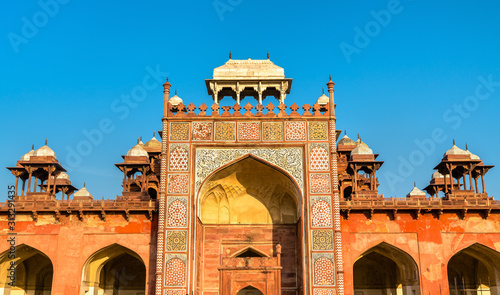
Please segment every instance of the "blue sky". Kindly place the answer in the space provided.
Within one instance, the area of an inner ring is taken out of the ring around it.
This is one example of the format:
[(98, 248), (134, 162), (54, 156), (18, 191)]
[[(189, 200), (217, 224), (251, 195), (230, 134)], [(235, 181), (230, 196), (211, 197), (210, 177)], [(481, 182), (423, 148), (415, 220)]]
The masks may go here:
[[(500, 165), (500, 137), (496, 117), (500, 107), (500, 20), (500, 2), (494, 1), (292, 1), (226, 0), (206, 1), (149, 1), (137, 2), (109, 1), (43, 0), (39, 2), (2, 2), (0, 12), (0, 107), (2, 141), (0, 166), (11, 166), (34, 145), (41, 147), (46, 138), (63, 166), (67, 168), (73, 184), (80, 188), (85, 183), (95, 198), (115, 198), (121, 191), (122, 173), (114, 166), (141, 135), (146, 141), (161, 127), (162, 89), (159, 76), (168, 74), (173, 87), (184, 100), (198, 105), (211, 102), (203, 80), (211, 77), (213, 68), (223, 64), (232, 50), (233, 59), (264, 59), (268, 50), (274, 63), (285, 68), (286, 76), (294, 79), (291, 94), (287, 96), (286, 105), (312, 103), (320, 96), (330, 73), (336, 85), (337, 129), (346, 129), (351, 138), (361, 137), (385, 163), (379, 171), (380, 192), (388, 196), (404, 196), (411, 190), (414, 180), (421, 189), (429, 183), (432, 170), (455, 139), (459, 147), (464, 148), (465, 144), (487, 164)], [(80, 142), (86, 140), (85, 134), (99, 128), (101, 124), (107, 124), (105, 133), (78, 162), (70, 156)], [(142, 101), (127, 107), (127, 112), (117, 112), (117, 101), (138, 91), (147, 78), (148, 88), (141, 96)], [(495, 167), (486, 176), (486, 188), (490, 195), (500, 196), (500, 169)], [(0, 171), (0, 199), (5, 199), (8, 184), (16, 179), (3, 167)]]

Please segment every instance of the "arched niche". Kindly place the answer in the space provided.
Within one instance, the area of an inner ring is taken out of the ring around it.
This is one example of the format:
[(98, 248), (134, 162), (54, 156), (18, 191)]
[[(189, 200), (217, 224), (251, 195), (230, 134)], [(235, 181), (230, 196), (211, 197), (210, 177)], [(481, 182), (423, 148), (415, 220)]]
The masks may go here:
[(358, 292), (367, 295), (390, 294), (407, 295), (420, 294), (420, 290), (418, 272), (418, 268), (415, 262), (411, 256), (402, 250), (384, 242), (371, 248), (360, 255), (353, 266), (354, 284), (354, 293)]
[(199, 197), (198, 215), (204, 224), (295, 224), (300, 216), (300, 191), (290, 177), (280, 170), (252, 156), (248, 156), (215, 172), (205, 180), (200, 190)]
[(129, 249), (117, 244), (113, 244), (98, 251), (89, 257), (86, 262), (83, 269), (81, 294), (89, 295), (110, 294), (144, 294), (146, 286), (146, 268), (144, 263), (138, 254)]
[(456, 253), (449, 261), (447, 267), (450, 294), (500, 294), (500, 253), (486, 246), (476, 243)]
[[(11, 257), (10, 252), (6, 251), (0, 254), (0, 294), (20, 295), (31, 294), (50, 295), (52, 290), (53, 270), (53, 264), (46, 254), (28, 245), (23, 244), (16, 247), (15, 252), (15, 257)], [(12, 282), (11, 262), (15, 262), (15, 272), (16, 278), (13, 285), (8, 284)]]
[(246, 287), (241, 289), (235, 294), (238, 295), (264, 295), (260, 290), (252, 286), (248, 286)]

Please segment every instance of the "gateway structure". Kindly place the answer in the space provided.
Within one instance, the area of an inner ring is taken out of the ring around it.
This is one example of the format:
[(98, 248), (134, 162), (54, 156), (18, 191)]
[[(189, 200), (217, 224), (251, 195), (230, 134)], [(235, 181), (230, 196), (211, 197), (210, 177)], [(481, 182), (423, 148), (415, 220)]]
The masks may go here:
[[(128, 294), (285, 295), (306, 294), (323, 295), (346, 294), (500, 294), (500, 204), (486, 193), (484, 176), (493, 166), (485, 165), (479, 157), (453, 144), (438, 165), (425, 192), (415, 187), (406, 197), (389, 199), (379, 194), (377, 172), (384, 162), (360, 139), (354, 141), (336, 129), (334, 82), (327, 81), (327, 93), (306, 105), (287, 104), (286, 96), (291, 91), (292, 79), (286, 77), (283, 69), (269, 60), (230, 60), (214, 70), (213, 78), (205, 81), (213, 101), (196, 106), (170, 94), (171, 83), (165, 82), (161, 140), (138, 141), (116, 166), (123, 174), (123, 193), (114, 200), (95, 200), (85, 187), (78, 191), (47, 144), (22, 156), (16, 165), (8, 168), (16, 178), (15, 193), (16, 219), (15, 229), (9, 228), (8, 202), (0, 206), (3, 242), (0, 246), (0, 294)], [(15, 257), (9, 257), (9, 240), (14, 230), (16, 234)], [(221, 105), (222, 97), (233, 97), (234, 105)], [(15, 282), (8, 274), (11, 264), (16, 266)], [(250, 96), (253, 103), (241, 103)]]

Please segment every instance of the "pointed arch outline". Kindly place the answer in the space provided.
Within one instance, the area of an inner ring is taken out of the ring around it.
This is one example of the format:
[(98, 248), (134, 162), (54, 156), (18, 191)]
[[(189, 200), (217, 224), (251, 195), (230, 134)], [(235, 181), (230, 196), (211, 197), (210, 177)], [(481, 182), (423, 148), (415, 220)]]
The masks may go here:
[(491, 251), (500, 256), (500, 251), (497, 250), (492, 248), (491, 247), (479, 242), (472, 241), (459, 248), (455, 252), (451, 253), (447, 259), (446, 265), (448, 265), (448, 264), (453, 257), (463, 251), (469, 249), (467, 248), (476, 247), (485, 248), (486, 250)]
[(304, 202), (303, 197), (302, 191), (296, 179), (288, 172), (282, 168), (265, 160), (250, 153), (248, 153), (231, 161), (216, 169), (210, 173), (205, 177), (201, 183), (197, 192), (196, 193), (194, 205), (195, 207), (196, 216), (200, 217), (201, 201), (201, 197), (204, 186), (208, 180), (221, 171), (222, 171), (247, 159), (252, 159), (259, 162), (264, 165), (270, 168), (275, 170), (280, 173), (284, 176), (288, 178), (293, 184), (298, 196), (296, 201), (298, 202), (297, 207), (297, 211), (299, 214), (298, 218), (302, 218), (303, 213), (302, 211)]
[[(483, 263), (485, 267), (495, 275), (496, 275), (498, 280), (500, 280), (500, 252), (488, 246), (478, 242), (470, 242), (456, 251), (448, 257), (446, 264), (446, 273), (448, 277), (448, 270), (450, 262), (454, 257), (462, 253), (463, 253), (472, 257)], [(491, 257), (484, 257), (488, 254), (478, 255), (473, 255), (478, 253), (483, 254), (478, 250), (484, 250), (489, 252), (494, 255), (498, 259), (497, 264), (499, 267), (498, 271), (496, 271), (491, 261)], [(466, 250), (472, 250), (469, 252)], [(474, 253), (472, 251), (476, 250)]]
[[(52, 259), (44, 252), (32, 246), (27, 243), (22, 243), (15, 246), (16, 255), (14, 259), (9, 257), (10, 249), (8, 249), (0, 253), (0, 286), (7, 285), (7, 272), (11, 261), (16, 260), (16, 267), (20, 263), (29, 259), (38, 254), (45, 258), (49, 261), (52, 268), (52, 275), (54, 272), (54, 264)], [(18, 254), (20, 251), (17, 249), (23, 249), (32, 250), (32, 254), (25, 258), (19, 259), (20, 258)]]
[(420, 268), (413, 256), (406, 251), (396, 246), (392, 245), (385, 241), (382, 241), (368, 247), (362, 252), (358, 256), (354, 261), (352, 265), (354, 275), (354, 265), (361, 259), (367, 255), (371, 253), (377, 253), (391, 260), (396, 263), (400, 271), (403, 276), (403, 281), (407, 280), (411, 270), (406, 267), (404, 263), (402, 263), (401, 259), (395, 261), (395, 257), (392, 255), (388, 255), (384, 252), (375, 251), (381, 249), (388, 249), (398, 254), (402, 254), (401, 256), (411, 263), (410, 266), (414, 266), (415, 270), (413, 274), (413, 278), (419, 286), (421, 283), (421, 279)]
[(265, 294), (260, 288), (256, 287), (253, 283), (250, 283), (244, 287), (239, 289), (240, 290), (237, 290), (235, 294), (237, 294), (244, 289), (248, 288), (249, 287), (250, 287), (259, 291), (260, 292), (262, 293), (260, 294)]
[(262, 255), (262, 257), (269, 257), (269, 255), (260, 250), (257, 249), (251, 246), (247, 246), (237, 251), (230, 256), (231, 257), (236, 257), (241, 254), (247, 251), (252, 251), (258, 254)]
[[(133, 250), (118, 243), (113, 243), (106, 246), (102, 247), (91, 254), (85, 261), (81, 269), (82, 276), (81, 278), (82, 288), (84, 282), (89, 282), (98, 280), (98, 276), (102, 270), (106, 263), (122, 254), (128, 254), (137, 259), (143, 264), (146, 270), (146, 278), (147, 276), (147, 268), (145, 263), (141, 256)], [(93, 261), (91, 260), (97, 261), (98, 266), (93, 273), (94, 277), (92, 279), (88, 277), (86, 272), (88, 272), (92, 269), (86, 269)], [(111, 253), (113, 254), (106, 259), (105, 257), (98, 258), (99, 254), (104, 256), (107, 253)], [(122, 252), (118, 251), (111, 251), (115, 248), (123, 250)], [(93, 260), (96, 258), (101, 260)]]

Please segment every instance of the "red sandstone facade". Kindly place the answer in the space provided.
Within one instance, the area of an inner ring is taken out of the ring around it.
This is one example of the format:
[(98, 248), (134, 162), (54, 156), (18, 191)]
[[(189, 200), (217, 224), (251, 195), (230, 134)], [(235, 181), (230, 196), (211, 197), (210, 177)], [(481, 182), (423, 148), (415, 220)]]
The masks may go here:
[[(424, 192), (415, 187), (406, 197), (389, 199), (379, 194), (376, 173), (383, 163), (361, 139), (354, 141), (346, 136), (338, 140), (334, 102), (334, 82), (327, 82), (328, 96), (324, 94), (313, 104), (285, 106), (285, 101), (293, 80), (285, 77), (283, 69), (266, 60), (230, 60), (215, 70), (213, 78), (206, 80), (208, 93), (215, 100), (211, 106), (186, 104), (176, 95), (170, 97), (170, 82), (164, 83), (164, 112), (160, 143), (155, 137), (146, 143), (138, 142), (116, 166), (123, 174), (123, 193), (116, 200), (96, 201), (85, 187), (76, 192), (54, 152), (46, 145), (23, 156), (10, 170), (17, 179), (13, 194), (15, 209), (15, 228), (11, 228), (9, 203), (1, 204), (0, 213), (3, 242), (0, 247), (0, 294), (151, 294), (162, 295), (201, 294), (213, 295), (304, 294), (323, 295), (344, 294), (359, 295), (392, 294), (500, 294), (500, 203), (486, 193), (484, 176), (493, 166), (484, 165), (479, 157), (454, 145), (443, 157)], [(236, 100), (235, 106), (221, 106), (218, 101), (229, 95)], [(241, 105), (242, 98), (252, 96), (257, 103)], [(11, 265), (16, 265), (16, 278), (14, 284), (9, 274)], [(15, 235), (15, 258), (8, 250)], [(264, 105), (265, 99), (272, 97), (278, 101)]]

